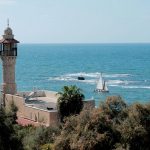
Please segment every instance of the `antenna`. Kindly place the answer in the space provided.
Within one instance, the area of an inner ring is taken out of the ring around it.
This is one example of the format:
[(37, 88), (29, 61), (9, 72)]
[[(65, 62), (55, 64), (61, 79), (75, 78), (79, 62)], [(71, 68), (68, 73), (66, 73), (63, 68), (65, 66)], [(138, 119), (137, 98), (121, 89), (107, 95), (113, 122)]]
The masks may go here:
[(9, 17), (7, 20), (7, 27), (9, 27)]

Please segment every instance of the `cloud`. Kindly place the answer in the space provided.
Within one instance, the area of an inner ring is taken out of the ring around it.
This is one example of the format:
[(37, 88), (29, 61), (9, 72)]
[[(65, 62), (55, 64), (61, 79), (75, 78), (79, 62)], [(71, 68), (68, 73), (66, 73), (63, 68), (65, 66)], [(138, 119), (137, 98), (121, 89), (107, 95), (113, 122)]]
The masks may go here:
[(15, 0), (0, 0), (0, 5), (10, 5), (15, 3), (17, 1)]

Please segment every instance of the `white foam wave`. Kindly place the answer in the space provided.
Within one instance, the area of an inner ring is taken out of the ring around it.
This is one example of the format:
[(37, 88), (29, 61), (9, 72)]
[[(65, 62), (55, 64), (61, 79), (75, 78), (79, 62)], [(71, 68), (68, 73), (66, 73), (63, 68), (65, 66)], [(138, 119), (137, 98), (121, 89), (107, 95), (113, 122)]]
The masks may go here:
[[(78, 72), (80, 73), (76, 73), (66, 74), (61, 76), (55, 77), (50, 77), (49, 80), (58, 81), (68, 81), (81, 82), (89, 84), (96, 84), (98, 79), (98, 76), (101, 74), (98, 72), (92, 73)], [(106, 78), (107, 85), (110, 86), (126, 85), (130, 84), (131, 83), (135, 82), (135, 81), (119, 80), (107, 80)], [(104, 74), (104, 78), (106, 76), (112, 77), (121, 76), (127, 76), (130, 74), (114, 74), (110, 75)], [(81, 76), (85, 77), (85, 80), (78, 80), (78, 78), (76, 77)]]
[(78, 80), (77, 78), (69, 77), (61, 76), (59, 77), (51, 77), (47, 80), (60, 81), (70, 81), (81, 82), (85, 83), (94, 84), (96, 83), (96, 80)]
[(75, 73), (67, 74), (64, 76), (76, 77), (80, 76), (89, 77), (98, 77), (100, 74), (100, 72), (91, 73), (79, 72), (80, 73)]
[(50, 77), (49, 80), (62, 81), (76, 81), (77, 79), (69, 77), (65, 77), (62, 76), (58, 77)]
[(121, 84), (125, 82), (121, 80), (120, 80), (109, 80), (108, 79), (107, 84)]
[(96, 81), (94, 80), (77, 80), (80, 82), (91, 84), (96, 84)]
[[(135, 82), (136, 84), (140, 81), (136, 81), (120, 80), (106, 80), (107, 85), (109, 86), (116, 87), (132, 89), (150, 89), (150, 86), (138, 85), (134, 85)], [(97, 81), (98, 80), (94, 78), (90, 78), (86, 79), (85, 77), (85, 80), (78, 80), (77, 76), (80, 74), (76, 74), (74, 75), (70, 74), (70, 76), (66, 76), (65, 74), (65, 76), (51, 77), (50, 76), (49, 80), (58, 81), (63, 81), (74, 82), (78, 82), (88, 84), (96, 85)]]
[[(100, 72), (87, 73), (85, 72), (80, 72), (78, 73), (72, 73), (64, 75), (64, 76), (75, 77), (81, 76), (95, 78), (100, 77), (98, 76), (102, 73)], [(114, 78), (125, 77), (132, 76), (129, 74), (109, 74), (103, 73), (103, 77), (110, 78)]]
[(125, 77), (132, 76), (129, 74), (104, 74), (104, 77), (110, 78), (114, 78)]
[(112, 85), (115, 84), (113, 85), (117, 84), (119, 85), (122, 84), (127, 85), (132, 83), (136, 83), (138, 81), (134, 81), (122, 80), (108, 80), (107, 83), (111, 85), (112, 83)]
[(150, 89), (150, 86), (122, 86), (120, 87), (124, 88), (137, 89)]
[(108, 86), (117, 87), (120, 85), (114, 84), (112, 84)]

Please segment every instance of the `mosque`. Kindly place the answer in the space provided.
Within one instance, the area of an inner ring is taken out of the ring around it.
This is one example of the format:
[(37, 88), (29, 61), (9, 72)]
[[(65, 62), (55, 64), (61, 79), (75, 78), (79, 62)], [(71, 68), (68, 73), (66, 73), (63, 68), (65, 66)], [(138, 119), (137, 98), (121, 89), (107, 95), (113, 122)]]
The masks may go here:
[[(0, 41), (0, 57), (2, 62), (2, 66), (3, 80), (1, 91), (1, 105), (5, 106), (7, 109), (10, 105), (10, 103), (14, 102), (18, 109), (17, 114), (18, 119), (18, 123), (25, 125), (32, 124), (36, 126), (41, 125), (49, 126), (52, 124), (57, 124), (58, 120), (57, 104), (57, 100), (59, 96), (55, 91), (36, 90), (32, 91), (22, 92), (17, 91), (17, 87), (15, 79), (15, 71), (16, 59), (18, 54), (17, 49), (17, 45), (19, 42), (18, 40), (14, 39), (14, 36), (12, 30), (9, 26), (9, 22), (8, 21), (7, 27), (4, 31), (4, 35), (2, 35), (2, 39)], [(84, 102), (86, 106), (90, 106), (94, 107), (95, 105), (94, 100), (89, 101), (89, 100)]]

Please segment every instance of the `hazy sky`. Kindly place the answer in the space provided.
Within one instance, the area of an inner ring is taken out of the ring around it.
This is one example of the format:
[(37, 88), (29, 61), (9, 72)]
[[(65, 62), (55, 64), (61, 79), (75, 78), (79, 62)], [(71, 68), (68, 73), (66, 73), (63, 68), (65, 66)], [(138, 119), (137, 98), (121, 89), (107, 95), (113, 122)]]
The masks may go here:
[(19, 40), (23, 43), (109, 43), (116, 42), (114, 43), (131, 42), (150, 42), (150, 0), (0, 0), (0, 34), (2, 35), (7, 23), (6, 22), (7, 18), (11, 19), (10, 20), (10, 27), (14, 30), (15, 38)]

